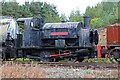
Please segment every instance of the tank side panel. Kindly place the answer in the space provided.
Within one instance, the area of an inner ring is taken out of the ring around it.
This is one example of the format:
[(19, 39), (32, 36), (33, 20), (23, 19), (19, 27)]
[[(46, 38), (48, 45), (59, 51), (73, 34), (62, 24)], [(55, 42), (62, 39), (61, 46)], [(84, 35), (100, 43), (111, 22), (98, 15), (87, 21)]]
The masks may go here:
[(40, 32), (38, 31), (34, 31), (30, 30), (30, 46), (33, 47), (39, 47), (40, 45)]

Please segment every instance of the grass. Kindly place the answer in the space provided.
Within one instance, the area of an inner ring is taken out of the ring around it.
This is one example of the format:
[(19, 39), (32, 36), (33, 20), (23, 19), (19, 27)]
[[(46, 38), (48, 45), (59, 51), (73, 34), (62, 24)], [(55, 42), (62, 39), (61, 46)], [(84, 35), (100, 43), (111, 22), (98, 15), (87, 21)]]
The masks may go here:
[(68, 62), (68, 60), (61, 60), (58, 62)]
[[(107, 58), (89, 58), (91, 59), (86, 59), (82, 62), (95, 62), (106, 63), (110, 63), (110, 60)], [(68, 62), (68, 60), (61, 60), (58, 62)]]
[(24, 61), (23, 58), (18, 58), (14, 61), (19, 62), (31, 62), (31, 59), (27, 58), (24, 58)]
[(111, 61), (107, 58), (89, 58), (91, 59), (86, 59), (82, 62), (100, 62), (105, 63), (103, 62), (109, 63)]
[[(91, 59), (86, 59), (82, 61), (85, 62), (97, 62), (106, 63), (110, 63), (110, 60), (107, 58), (89, 58)], [(18, 58), (14, 61), (19, 62), (32, 62), (30, 61), (39, 62), (36, 60), (31, 59), (27, 58), (24, 58), (24, 61), (23, 58)], [(68, 60), (64, 59), (66, 60), (61, 60), (58, 62), (68, 62)], [(2, 61), (2, 60), (1, 59), (1, 61)]]

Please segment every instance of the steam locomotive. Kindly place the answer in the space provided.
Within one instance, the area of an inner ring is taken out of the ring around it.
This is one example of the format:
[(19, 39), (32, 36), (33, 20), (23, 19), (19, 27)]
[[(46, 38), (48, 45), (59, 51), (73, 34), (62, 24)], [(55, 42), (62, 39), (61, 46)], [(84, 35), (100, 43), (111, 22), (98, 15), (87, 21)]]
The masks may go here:
[(19, 24), (24, 28), (24, 32), (22, 33), (17, 33), (15, 38), (10, 37), (14, 34), (8, 32), (7, 37), (4, 43), (4, 48), (2, 52), (2, 59), (5, 60), (12, 58), (16, 59), (17, 58), (26, 58), (35, 59), (39, 60), (43, 62), (51, 62), (55, 61), (64, 60), (66, 59), (70, 61), (77, 61), (81, 62), (82, 61), (86, 58), (94, 58), (96, 55), (96, 46), (98, 43), (98, 32), (90, 27), (90, 17), (86, 16), (84, 16), (84, 24), (81, 22), (70, 22), (52, 23), (44, 23), (44, 22), (43, 18), (18, 18), (17, 20), (17, 24)]

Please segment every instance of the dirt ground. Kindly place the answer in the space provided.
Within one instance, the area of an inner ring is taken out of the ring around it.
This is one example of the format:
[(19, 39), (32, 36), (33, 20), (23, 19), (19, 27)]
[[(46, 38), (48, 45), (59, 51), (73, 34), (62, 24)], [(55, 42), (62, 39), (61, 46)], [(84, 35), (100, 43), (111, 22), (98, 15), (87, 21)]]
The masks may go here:
[(24, 66), (16, 66), (18, 65), (12, 66), (7, 66), (5, 65), (0, 68), (1, 70), (1, 77), (4, 78), (44, 78), (45, 76), (45, 72), (39, 67), (40, 68), (36, 67), (32, 67), (28, 65)]

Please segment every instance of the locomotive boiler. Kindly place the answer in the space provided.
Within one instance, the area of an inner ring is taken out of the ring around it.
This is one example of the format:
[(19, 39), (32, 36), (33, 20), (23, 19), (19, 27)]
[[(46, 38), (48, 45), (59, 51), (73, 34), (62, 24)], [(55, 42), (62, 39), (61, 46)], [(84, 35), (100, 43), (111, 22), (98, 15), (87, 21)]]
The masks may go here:
[[(17, 34), (17, 38), (15, 41), (15, 48), (14, 52), (15, 56), (12, 57), (16, 58), (19, 57), (35, 59), (42, 61), (57, 61), (66, 59), (72, 61), (82, 61), (86, 58), (94, 58), (96, 55), (96, 46), (98, 43), (98, 32), (90, 27), (90, 19), (88, 16), (84, 16), (84, 24), (81, 22), (70, 22), (52, 23), (44, 23), (44, 20), (41, 18), (19, 18), (17, 19), (17, 23), (22, 23), (24, 28), (24, 32), (21, 34)], [(4, 54), (6, 54), (5, 52)], [(10, 52), (9, 54), (11, 54)]]

